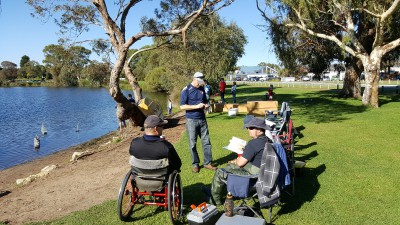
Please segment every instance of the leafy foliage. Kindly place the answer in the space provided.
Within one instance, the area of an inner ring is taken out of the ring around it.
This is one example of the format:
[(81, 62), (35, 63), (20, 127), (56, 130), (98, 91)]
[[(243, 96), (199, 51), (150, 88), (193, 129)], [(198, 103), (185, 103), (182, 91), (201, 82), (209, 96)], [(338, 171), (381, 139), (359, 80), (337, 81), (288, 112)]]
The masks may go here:
[[(133, 65), (133, 70), (138, 78), (148, 77), (153, 69), (161, 66), (165, 71), (161, 74), (166, 77), (162, 79), (161, 87), (157, 85), (153, 87), (156, 90), (172, 90), (172, 88), (176, 88), (180, 90), (191, 80), (192, 76), (195, 71), (202, 71), (205, 75), (206, 79), (212, 84), (216, 84), (220, 77), (224, 76), (227, 72), (235, 69), (235, 65), (237, 61), (244, 53), (244, 46), (247, 42), (242, 30), (234, 23), (227, 23), (221, 19), (216, 15), (200, 18), (187, 33), (186, 38), (186, 45), (183, 47), (180, 40), (172, 39), (170, 46), (143, 53), (139, 56), (137, 61)], [(166, 40), (165, 39), (160, 38), (155, 40), (157, 44)]]

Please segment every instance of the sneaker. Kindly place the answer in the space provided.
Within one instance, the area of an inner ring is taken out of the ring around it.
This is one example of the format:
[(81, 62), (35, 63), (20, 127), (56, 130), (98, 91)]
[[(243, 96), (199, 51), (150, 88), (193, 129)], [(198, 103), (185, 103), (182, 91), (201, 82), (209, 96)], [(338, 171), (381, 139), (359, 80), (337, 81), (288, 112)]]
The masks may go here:
[(212, 164), (208, 164), (203, 166), (205, 169), (211, 170), (215, 170), (214, 171), (218, 168), (211, 165)]
[(192, 172), (197, 173), (199, 173), (199, 167), (198, 166), (194, 166), (192, 169)]

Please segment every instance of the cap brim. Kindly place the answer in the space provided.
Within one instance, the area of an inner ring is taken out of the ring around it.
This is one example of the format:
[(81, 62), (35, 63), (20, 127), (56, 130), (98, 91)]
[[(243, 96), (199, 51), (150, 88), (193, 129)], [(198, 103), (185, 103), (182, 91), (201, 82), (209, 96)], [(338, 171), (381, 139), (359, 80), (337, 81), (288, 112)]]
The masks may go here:
[(199, 78), (195, 78), (199, 84), (200, 85), (204, 85), (205, 83), (203, 79)]

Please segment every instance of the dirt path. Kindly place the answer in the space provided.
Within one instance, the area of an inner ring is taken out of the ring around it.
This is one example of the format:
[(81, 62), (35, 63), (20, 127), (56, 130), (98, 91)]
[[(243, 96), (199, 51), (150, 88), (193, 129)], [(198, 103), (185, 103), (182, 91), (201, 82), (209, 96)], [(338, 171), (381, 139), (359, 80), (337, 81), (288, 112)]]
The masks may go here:
[[(28, 163), (0, 171), (0, 222), (4, 222), (8, 224), (17, 224), (55, 219), (64, 216), (73, 212), (87, 209), (92, 206), (103, 202), (107, 200), (116, 199), (121, 180), (129, 168), (128, 161), (128, 151), (131, 139), (144, 134), (139, 128), (128, 128), (121, 133), (115, 132), (89, 142)], [(177, 142), (185, 129), (184, 118), (181, 113), (169, 120), (169, 126), (164, 130), (164, 134), (171, 143)], [(40, 170), (49, 165), (57, 165), (56, 169), (52, 171), (45, 177), (36, 180), (31, 183), (21, 187), (17, 187), (16, 180), (20, 178), (24, 178), (40, 172)], [(73, 153), (77, 151), (82, 152), (86, 150), (94, 151), (95, 153), (79, 160), (74, 163), (69, 162)], [(111, 141), (116, 137), (123, 137), (122, 141), (118, 143)]]

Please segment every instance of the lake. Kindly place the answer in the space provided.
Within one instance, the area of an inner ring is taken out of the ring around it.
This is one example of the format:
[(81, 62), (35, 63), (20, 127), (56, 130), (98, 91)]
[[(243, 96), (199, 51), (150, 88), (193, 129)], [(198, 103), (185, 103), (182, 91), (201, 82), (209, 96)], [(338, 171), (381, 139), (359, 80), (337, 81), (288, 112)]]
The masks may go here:
[[(101, 88), (96, 89), (84, 88), (59, 88), (37, 87), (14, 87), (12, 88), (0, 88), (0, 170), (4, 169), (48, 155), (53, 153), (85, 142), (101, 136), (118, 129), (118, 124), (115, 112), (115, 102), (109, 94), (107, 89)], [(165, 113), (167, 95), (158, 93), (149, 93), (143, 92), (143, 97), (148, 97), (158, 100)], [(33, 144), (33, 139), (36, 135), (40, 136), (40, 148), (36, 150)], [(44, 124), (48, 131), (47, 135), (41, 135), (41, 125)]]

